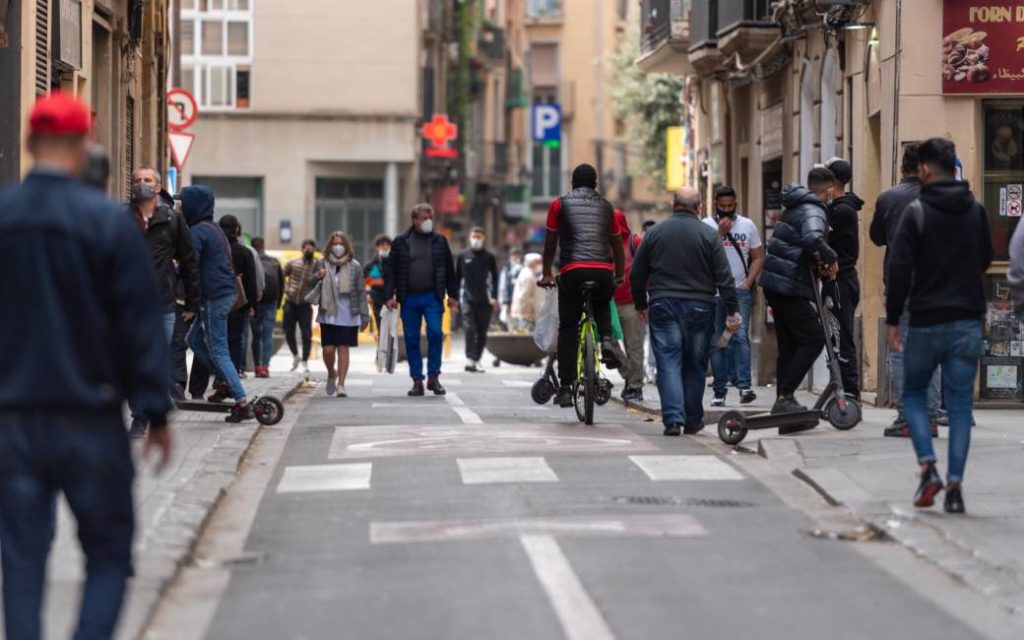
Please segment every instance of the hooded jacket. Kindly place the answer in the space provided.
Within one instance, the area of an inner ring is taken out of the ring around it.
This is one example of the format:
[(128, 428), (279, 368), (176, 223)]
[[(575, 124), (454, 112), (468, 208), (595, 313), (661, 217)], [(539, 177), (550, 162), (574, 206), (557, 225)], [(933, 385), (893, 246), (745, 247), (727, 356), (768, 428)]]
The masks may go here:
[(910, 326), (927, 326), (957, 321), (982, 318), (987, 310), (982, 278), (993, 260), (993, 252), (989, 219), (984, 207), (974, 199), (967, 183), (952, 180), (923, 185), (919, 198), (907, 206), (889, 248), (889, 275), (886, 305), (888, 325), (897, 325), (905, 306), (910, 311)]
[(765, 290), (788, 296), (804, 298), (810, 300), (814, 298), (813, 281), (809, 267), (815, 266), (819, 258), (826, 264), (836, 261), (838, 255), (826, 242), (828, 228), (825, 207), (817, 197), (804, 186), (793, 184), (783, 188), (782, 202), (785, 209), (775, 228), (773, 236), (768, 246), (759, 283)]
[(837, 253), (839, 270), (837, 279), (844, 280), (857, 277), (856, 265), (859, 258), (859, 214), (865, 202), (854, 193), (850, 192), (834, 199), (828, 210), (828, 220), (830, 227), (828, 238), (828, 244)]
[(877, 199), (874, 213), (869, 232), (872, 242), (877, 246), (886, 247), (883, 268), (883, 281), (888, 282), (889, 249), (902, 214), (907, 205), (919, 196), (921, 187), (920, 179), (916, 177), (905, 177), (899, 184), (882, 192)]
[(215, 199), (212, 190), (203, 185), (194, 185), (182, 190), (182, 210), (191, 232), (194, 250), (199, 268), (202, 302), (236, 295), (235, 277), (231, 264), (228, 241), (220, 227), (212, 222)]

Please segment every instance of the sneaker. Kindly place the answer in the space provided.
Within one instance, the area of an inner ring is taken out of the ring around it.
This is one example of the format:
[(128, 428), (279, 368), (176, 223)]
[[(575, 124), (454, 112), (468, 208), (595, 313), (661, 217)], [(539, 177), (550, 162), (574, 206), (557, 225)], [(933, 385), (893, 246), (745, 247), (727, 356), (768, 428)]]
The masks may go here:
[(751, 389), (740, 389), (740, 404), (744, 405), (749, 404), (755, 401), (757, 397), (755, 392)]
[(408, 392), (408, 396), (413, 397), (425, 396), (423, 381), (421, 380), (415, 380), (412, 389)]
[(230, 398), (230, 394), (226, 385), (220, 384), (215, 386), (215, 391), (207, 399), (208, 402), (215, 403), (220, 403)]
[(248, 377), (246, 371), (242, 370), (238, 370), (238, 377), (241, 379), (245, 379)]
[(944, 506), (945, 512), (953, 514), (961, 514), (965, 513), (965, 508), (960, 485), (951, 483), (947, 485)]
[(711, 404), (712, 407), (724, 407), (727, 394), (727, 391), (715, 391)]
[(251, 405), (247, 404), (243, 405), (239, 403), (234, 405), (231, 409), (230, 414), (225, 418), (225, 422), (232, 423), (239, 423), (245, 420), (254, 419), (254, 413)]
[(779, 396), (772, 408), (771, 413), (773, 414), (788, 413), (803, 412), (808, 410), (806, 407), (797, 402), (793, 396), (788, 395), (786, 396)]
[(301, 365), (301, 369), (303, 373), (309, 373), (310, 371), (309, 366), (307, 361), (302, 361)]
[(602, 340), (601, 347), (601, 360), (608, 369), (613, 370), (620, 368), (621, 362), (617, 354), (617, 345), (609, 338)]
[(437, 396), (443, 396), (446, 394), (446, 390), (441, 384), (437, 375), (429, 376), (428, 377), (426, 388), (431, 391)]
[[(884, 430), (883, 435), (886, 437), (900, 437), (907, 438), (911, 437), (908, 423), (903, 418), (897, 418), (892, 424)], [(930, 424), (931, 436), (938, 439), (938, 425), (935, 421)]]
[(934, 503), (934, 498), (943, 488), (943, 483), (933, 463), (929, 463), (921, 474), (921, 480), (914, 497), (913, 503), (915, 507), (931, 507)]
[(292, 372), (295, 372), (303, 362), (300, 356), (296, 355), (297, 356), (293, 356), (293, 363), (291, 369)]
[(269, 378), (270, 376), (269, 371), (269, 367), (265, 365), (258, 367), (256, 374), (255, 374), (257, 378)]
[(682, 426), (679, 424), (668, 424), (670, 425), (665, 425), (663, 435), (666, 436), (680, 436), (682, 432)]
[(480, 365), (478, 362), (471, 362), (465, 366), (465, 371), (472, 373), (484, 373), (484, 369)]
[(683, 433), (687, 435), (694, 435), (702, 431), (705, 427), (703, 422), (696, 425), (684, 426)]
[(141, 438), (146, 436), (148, 425), (147, 421), (142, 418), (133, 418), (131, 424), (129, 431), (129, 436), (132, 438)]
[(326, 383), (326, 395), (329, 397), (336, 397), (338, 394), (338, 388), (335, 376), (328, 376)]
[(574, 403), (573, 395), (571, 387), (567, 386), (561, 386), (557, 392), (554, 401), (559, 407), (565, 408), (572, 407)]
[(626, 387), (620, 397), (625, 401), (643, 402), (643, 391), (641, 387), (632, 388)]
[(348, 397), (344, 386), (342, 385), (337, 387), (337, 397), (346, 398)]

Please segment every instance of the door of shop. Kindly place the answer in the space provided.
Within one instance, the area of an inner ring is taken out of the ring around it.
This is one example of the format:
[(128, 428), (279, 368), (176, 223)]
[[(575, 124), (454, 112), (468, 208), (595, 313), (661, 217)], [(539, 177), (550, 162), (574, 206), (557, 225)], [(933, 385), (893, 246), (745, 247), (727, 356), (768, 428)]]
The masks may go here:
[(316, 182), (316, 226), (318, 243), (323, 243), (332, 231), (342, 231), (347, 234), (353, 245), (356, 259), (365, 263), (371, 256), (373, 238), (377, 235), (383, 233), (385, 228), (384, 211), (384, 192), (383, 181), (377, 180), (318, 178)]

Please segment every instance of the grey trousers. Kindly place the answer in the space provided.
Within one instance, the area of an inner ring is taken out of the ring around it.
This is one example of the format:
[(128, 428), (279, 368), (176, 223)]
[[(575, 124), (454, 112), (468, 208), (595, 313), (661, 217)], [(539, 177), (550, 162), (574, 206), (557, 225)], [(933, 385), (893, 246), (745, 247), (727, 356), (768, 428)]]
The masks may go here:
[(617, 304), (617, 308), (621, 326), (623, 331), (625, 349), (627, 360), (621, 372), (626, 382), (626, 389), (641, 388), (644, 383), (644, 361), (645, 353), (644, 340), (646, 328), (644, 324), (638, 320), (634, 304)]

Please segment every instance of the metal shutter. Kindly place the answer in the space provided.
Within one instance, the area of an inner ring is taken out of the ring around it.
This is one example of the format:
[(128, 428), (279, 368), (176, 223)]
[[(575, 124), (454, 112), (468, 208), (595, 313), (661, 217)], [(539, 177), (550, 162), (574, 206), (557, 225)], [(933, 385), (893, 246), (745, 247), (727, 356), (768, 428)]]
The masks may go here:
[(50, 0), (36, 0), (35, 49), (35, 87), (37, 95), (43, 95), (49, 92), (50, 86), (50, 12)]

